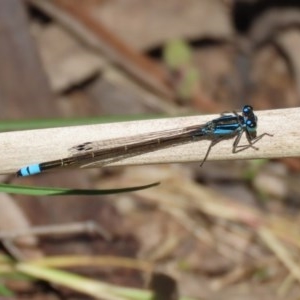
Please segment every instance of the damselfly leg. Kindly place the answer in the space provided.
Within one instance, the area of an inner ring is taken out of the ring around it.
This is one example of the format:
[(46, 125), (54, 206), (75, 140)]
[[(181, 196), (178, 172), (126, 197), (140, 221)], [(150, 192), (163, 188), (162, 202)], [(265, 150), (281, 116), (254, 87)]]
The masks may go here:
[(212, 141), (211, 142), (203, 159), (201, 163), (200, 162), (200, 167), (202, 167), (205, 162), (206, 161), (213, 146), (214, 146), (222, 140), (222, 138), (218, 138)]

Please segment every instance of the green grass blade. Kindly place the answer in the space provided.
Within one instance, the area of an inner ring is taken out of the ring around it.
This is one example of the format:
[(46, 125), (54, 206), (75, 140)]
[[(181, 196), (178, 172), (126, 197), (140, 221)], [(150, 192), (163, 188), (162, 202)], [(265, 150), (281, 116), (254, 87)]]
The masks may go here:
[(14, 295), (14, 293), (4, 285), (0, 283), (0, 296), (7, 297), (13, 297)]
[(91, 196), (96, 195), (104, 195), (121, 193), (128, 192), (132, 192), (157, 186), (160, 183), (158, 182), (151, 184), (140, 186), (116, 189), (106, 189), (102, 190), (96, 189), (78, 189), (58, 188), (40, 187), (5, 184), (0, 184), (0, 192), (16, 194), (30, 195), (35, 196), (52, 196), (63, 195), (67, 196), (72, 195), (87, 195)]
[(104, 116), (100, 117), (80, 118), (58, 119), (44, 119), (22, 120), (8, 120), (0, 122), (0, 132), (9, 131), (21, 130), (36, 129), (49, 128), (71, 126), (88, 125), (97, 124), (119, 122), (123, 122), (127, 121), (140, 120), (155, 119), (164, 117), (168, 117), (165, 115), (148, 115), (126, 115)]

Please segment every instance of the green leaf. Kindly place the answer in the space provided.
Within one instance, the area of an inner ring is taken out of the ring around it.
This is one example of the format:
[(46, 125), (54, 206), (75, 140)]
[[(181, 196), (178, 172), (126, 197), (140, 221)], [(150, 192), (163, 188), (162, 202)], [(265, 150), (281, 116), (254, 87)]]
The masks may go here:
[(104, 116), (100, 117), (80, 118), (58, 119), (43, 119), (21, 120), (6, 120), (0, 122), (0, 132), (18, 130), (36, 129), (47, 128), (61, 127), (70, 126), (89, 125), (96, 124), (108, 123), (117, 122), (122, 122), (135, 120), (139, 120), (154, 119), (158, 118), (167, 117), (166, 115), (160, 114), (143, 114), (139, 115), (124, 115)]
[(191, 50), (188, 44), (182, 40), (178, 39), (174, 39), (176, 40), (169, 41), (165, 46), (163, 55), (164, 59), (165, 62), (170, 69), (176, 69), (189, 64), (191, 61), (192, 54)]
[(16, 194), (30, 195), (35, 196), (52, 196), (63, 195), (67, 196), (72, 195), (91, 195), (89, 196), (98, 195), (104, 195), (120, 193), (128, 192), (132, 192), (149, 188), (159, 185), (161, 183), (157, 182), (151, 184), (126, 188), (114, 189), (106, 189), (102, 190), (92, 189), (79, 189), (57, 188), (42, 187), (26, 186), (15, 185), (5, 184), (0, 184), (0, 192)]
[(14, 293), (9, 289), (0, 283), (0, 295), (6, 297), (13, 297), (14, 295)]

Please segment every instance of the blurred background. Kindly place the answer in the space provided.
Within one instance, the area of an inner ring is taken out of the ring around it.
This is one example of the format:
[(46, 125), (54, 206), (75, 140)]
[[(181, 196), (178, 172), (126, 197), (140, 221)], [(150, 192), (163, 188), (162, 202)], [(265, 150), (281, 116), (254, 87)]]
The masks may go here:
[[(1, 120), (10, 120), (118, 116), (169, 115), (201, 114), (237, 110), (247, 103), (257, 110), (293, 107), (298, 106), (300, 90), (300, 1), (235, 0), (0, 0), (0, 82)], [(143, 191), (106, 196), (33, 197), (0, 195), (0, 231), (15, 230), (44, 225), (58, 225), (84, 221), (94, 221), (109, 233), (110, 239), (83, 233), (61, 237), (51, 236), (19, 240), (18, 252), (24, 258), (69, 254), (126, 257), (147, 261), (155, 271), (165, 275), (154, 280), (151, 272), (110, 266), (79, 269), (81, 274), (126, 287), (151, 288), (157, 291), (170, 285), (152, 282), (164, 283), (165, 277), (175, 280), (162, 299), (179, 299), (179, 294), (201, 299), (300, 299), (300, 271), (297, 264), (300, 254), (300, 214), (299, 159), (292, 158), (274, 160), (209, 162), (201, 169), (197, 163), (191, 164), (109, 168), (51, 173), (40, 176), (18, 179), (5, 176), (1, 181), (29, 185), (103, 189), (135, 186), (161, 181), (161, 186)], [(58, 299), (58, 295), (35, 285), (21, 285), (10, 282), (11, 289), (22, 299), (45, 298)], [(59, 290), (60, 297), (83, 299), (74, 293)], [(8, 251), (7, 244), (2, 242), (3, 251)]]

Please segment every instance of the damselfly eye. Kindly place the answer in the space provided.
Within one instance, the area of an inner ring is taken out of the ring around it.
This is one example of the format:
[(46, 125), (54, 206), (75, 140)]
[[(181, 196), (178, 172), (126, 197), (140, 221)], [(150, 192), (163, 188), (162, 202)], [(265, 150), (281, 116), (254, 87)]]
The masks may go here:
[(255, 122), (251, 120), (247, 120), (246, 122), (246, 126), (250, 128), (255, 128), (256, 126), (256, 122)]
[(246, 105), (243, 107), (243, 111), (244, 115), (248, 115), (249, 113), (253, 112), (253, 110), (252, 106), (248, 105)]

